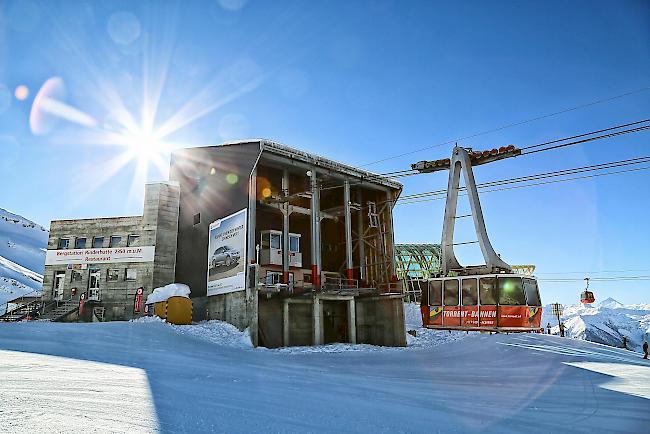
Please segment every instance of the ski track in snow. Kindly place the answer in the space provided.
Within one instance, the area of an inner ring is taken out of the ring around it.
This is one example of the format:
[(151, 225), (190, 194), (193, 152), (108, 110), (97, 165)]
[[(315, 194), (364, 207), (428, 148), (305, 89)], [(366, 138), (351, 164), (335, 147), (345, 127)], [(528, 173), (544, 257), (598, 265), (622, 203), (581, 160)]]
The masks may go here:
[(382, 348), (365, 345), (346, 345), (272, 350), (251, 348), (247, 334), (226, 323), (210, 321), (188, 326), (173, 326), (153, 317), (131, 322), (72, 324), (30, 322), (0, 325), (0, 432), (190, 432), (495, 432), (643, 432), (650, 422), (650, 364), (637, 353), (578, 340), (537, 334), (511, 335), (464, 334), (450, 339), (447, 332), (432, 332), (406, 348)]

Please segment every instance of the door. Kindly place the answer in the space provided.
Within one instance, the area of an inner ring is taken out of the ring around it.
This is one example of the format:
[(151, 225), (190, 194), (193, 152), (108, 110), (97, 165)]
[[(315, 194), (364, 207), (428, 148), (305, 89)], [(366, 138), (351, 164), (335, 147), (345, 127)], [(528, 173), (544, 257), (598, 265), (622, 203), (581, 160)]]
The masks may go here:
[(65, 277), (65, 271), (59, 271), (55, 272), (53, 288), (53, 299), (58, 301), (63, 300), (63, 296)]
[(89, 274), (89, 283), (88, 300), (99, 301), (100, 299), (100, 270), (96, 269), (90, 269)]

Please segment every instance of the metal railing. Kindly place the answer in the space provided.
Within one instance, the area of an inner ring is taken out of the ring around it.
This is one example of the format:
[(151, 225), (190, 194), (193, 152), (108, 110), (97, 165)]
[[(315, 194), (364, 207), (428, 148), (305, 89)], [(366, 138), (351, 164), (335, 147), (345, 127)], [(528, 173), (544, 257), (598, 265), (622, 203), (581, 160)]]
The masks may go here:
[(355, 289), (359, 289), (359, 280), (355, 279), (350, 279), (338, 277), (330, 276), (325, 276), (322, 283), (322, 289), (329, 290), (336, 290)]
[[(9, 316), (16, 312), (38, 303), (42, 303), (41, 299), (27, 301), (26, 299), (33, 297), (37, 295), (42, 296), (42, 290), (34, 290), (30, 292), (25, 294), (24, 294), (18, 298), (10, 300), (6, 302), (5, 311), (0, 317)], [(10, 309), (9, 306), (9, 304), (16, 305)]]
[(381, 283), (377, 284), (377, 288), (380, 294), (403, 294), (403, 286), (401, 282), (390, 282), (386, 283)]

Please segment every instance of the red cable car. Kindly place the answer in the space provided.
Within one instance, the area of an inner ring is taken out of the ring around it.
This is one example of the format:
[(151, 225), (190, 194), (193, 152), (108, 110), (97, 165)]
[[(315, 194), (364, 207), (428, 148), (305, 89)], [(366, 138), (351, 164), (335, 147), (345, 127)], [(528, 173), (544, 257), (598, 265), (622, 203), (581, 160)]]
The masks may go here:
[(586, 287), (584, 291), (581, 293), (580, 302), (584, 304), (590, 304), (594, 302), (595, 298), (593, 292), (588, 290), (589, 284), (589, 278), (585, 278), (586, 283)]

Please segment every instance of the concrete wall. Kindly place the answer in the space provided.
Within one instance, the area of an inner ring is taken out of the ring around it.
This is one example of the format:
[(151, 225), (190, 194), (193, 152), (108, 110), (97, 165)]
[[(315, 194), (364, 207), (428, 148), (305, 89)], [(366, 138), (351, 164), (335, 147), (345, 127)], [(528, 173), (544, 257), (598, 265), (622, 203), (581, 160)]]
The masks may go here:
[(406, 333), (405, 328), (403, 295), (394, 295), (392, 296), (360, 297), (356, 298), (356, 320), (357, 342), (385, 346), (406, 346)]
[[(389, 346), (406, 346), (406, 333), (404, 323), (404, 308), (402, 295), (378, 296), (352, 296), (328, 294), (319, 294), (313, 296), (291, 297), (273, 297), (269, 299), (263, 296), (259, 298), (259, 344), (268, 348), (274, 348), (284, 346), (314, 345), (315, 331), (319, 327), (322, 342), (327, 344), (329, 335), (332, 342), (337, 341), (331, 339), (332, 334), (338, 335), (334, 329), (326, 329), (333, 326), (327, 322), (328, 315), (337, 314), (345, 324), (346, 329), (344, 333), (348, 339), (344, 342)], [(352, 304), (354, 315), (350, 315), (347, 311)], [(314, 309), (314, 299), (319, 301), (318, 306)], [(320, 318), (313, 317), (317, 311)]]
[(248, 325), (246, 313), (246, 296), (245, 291), (239, 291), (220, 295), (206, 297), (206, 319), (210, 320), (215, 319), (222, 320), (234, 325), (240, 330), (244, 330)]
[[(238, 211), (248, 206), (248, 191), (249, 177), (259, 153), (259, 141), (247, 144), (186, 149), (175, 151), (172, 155), (170, 171), (170, 179), (180, 184), (180, 209), (178, 225), (178, 235), (176, 261), (176, 281), (188, 284), (192, 291), (191, 298), (206, 296), (207, 288), (207, 274), (209, 226), (212, 222)], [(196, 225), (194, 221), (195, 214), (200, 216), (200, 220)], [(213, 307), (212, 310), (221, 308)]]

